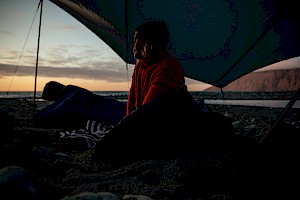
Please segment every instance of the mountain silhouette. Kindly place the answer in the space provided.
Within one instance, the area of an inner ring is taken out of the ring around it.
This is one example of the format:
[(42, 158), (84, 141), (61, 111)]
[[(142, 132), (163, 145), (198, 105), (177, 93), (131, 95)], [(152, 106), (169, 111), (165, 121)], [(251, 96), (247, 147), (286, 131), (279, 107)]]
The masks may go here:
[[(234, 81), (223, 88), (223, 91), (227, 91), (254, 92), (272, 92), (293, 91), (297, 91), (300, 87), (300, 68), (293, 68), (295, 69), (274, 70), (262, 71), (258, 71), (247, 74)], [(203, 91), (220, 91), (220, 88), (213, 86), (208, 88)]]

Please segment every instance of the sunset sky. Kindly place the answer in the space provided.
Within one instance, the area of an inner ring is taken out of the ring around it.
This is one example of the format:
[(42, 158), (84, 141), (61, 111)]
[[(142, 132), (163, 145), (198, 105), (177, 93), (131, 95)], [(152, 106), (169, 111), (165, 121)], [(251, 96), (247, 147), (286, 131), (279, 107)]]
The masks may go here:
[[(51, 80), (55, 80), (65, 84), (74, 84), (88, 89), (94, 91), (128, 91), (130, 86), (133, 65), (128, 65), (100, 39), (79, 22), (57, 6), (47, 0), (44, 0), (38, 64), (37, 91), (41, 91), (46, 83)], [(37, 53), (39, 17), (40, 13), (37, 10), (39, 0), (0, 0), (0, 91), (32, 91), (34, 88), (34, 81)], [(294, 68), (300, 66), (300, 59), (298, 57), (267, 67), (275, 69), (284, 68)], [(189, 90), (203, 90), (211, 85), (186, 78), (186, 80)]]

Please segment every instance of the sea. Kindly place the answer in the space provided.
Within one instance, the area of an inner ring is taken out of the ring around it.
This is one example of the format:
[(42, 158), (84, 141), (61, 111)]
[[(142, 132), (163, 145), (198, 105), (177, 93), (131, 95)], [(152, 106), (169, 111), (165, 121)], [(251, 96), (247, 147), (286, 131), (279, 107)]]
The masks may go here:
[[(204, 103), (209, 104), (232, 105), (253, 106), (263, 107), (278, 108), (285, 108), (291, 100), (271, 100), (267, 99), (263, 100), (254, 99), (238, 100), (233, 100), (213, 99), (204, 99)], [(121, 101), (126, 101), (127, 99), (128, 91), (93, 91), (94, 94), (115, 98)], [(0, 98), (20, 98), (33, 99), (34, 97), (34, 92), (0, 92)], [(42, 92), (36, 92), (35, 97), (36, 97), (36, 101), (43, 101), (45, 100), (41, 99)], [(300, 100), (296, 100), (292, 107), (293, 108), (300, 108)]]

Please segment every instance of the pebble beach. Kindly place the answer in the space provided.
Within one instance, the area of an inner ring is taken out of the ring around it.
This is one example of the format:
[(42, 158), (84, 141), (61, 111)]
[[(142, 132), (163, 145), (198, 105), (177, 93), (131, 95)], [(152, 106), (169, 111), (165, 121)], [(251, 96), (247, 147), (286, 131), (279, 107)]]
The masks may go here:
[[(123, 163), (110, 163), (93, 160), (93, 149), (83, 149), (79, 148), (81, 140), (75, 141), (65, 140), (59, 136), (63, 129), (37, 127), (32, 119), (34, 112), (52, 103), (45, 101), (37, 101), (36, 105), (24, 98), (0, 98), (1, 126), (1, 160), (0, 164), (2, 177), (0, 182), (0, 186), (4, 186), (9, 181), (15, 183), (18, 187), (9, 187), (5, 192), (13, 196), (19, 196), (13, 193), (15, 188), (20, 194), (27, 195), (28, 199), (129, 199), (133, 200), (176, 199), (249, 199), (260, 197), (265, 200), (265, 195), (274, 196), (274, 194), (266, 192), (262, 197), (253, 185), (249, 184), (247, 179), (251, 179), (250, 175), (244, 171), (249, 170), (253, 157), (251, 150), (270, 129), (278, 117), (282, 114), (283, 108), (256, 107), (227, 105), (208, 105), (212, 112), (218, 112), (231, 119), (236, 136), (246, 140), (245, 145), (250, 145), (249, 149), (244, 148), (240, 155), (242, 159), (250, 158), (240, 162), (237, 166), (247, 165), (247, 168), (232, 166), (232, 159), (228, 153), (213, 155), (197, 161), (177, 159), (169, 160), (139, 160)], [(293, 131), (299, 131), (300, 125), (299, 114), (300, 109), (294, 107), (284, 114), (281, 122)], [(270, 184), (264, 181), (271, 175), (267, 173), (267, 177), (259, 184)], [(280, 194), (289, 195), (294, 191), (285, 191)], [(238, 183), (242, 180), (246, 180), (242, 186)], [(293, 135), (287, 139), (288, 143), (292, 140)], [(268, 163), (261, 169), (268, 169)], [(254, 164), (252, 169), (257, 169), (258, 165)], [(241, 171), (242, 176), (234, 176)], [(286, 161), (277, 160), (288, 165)], [(289, 177), (280, 177), (285, 180)], [(269, 162), (273, 164), (274, 160)]]

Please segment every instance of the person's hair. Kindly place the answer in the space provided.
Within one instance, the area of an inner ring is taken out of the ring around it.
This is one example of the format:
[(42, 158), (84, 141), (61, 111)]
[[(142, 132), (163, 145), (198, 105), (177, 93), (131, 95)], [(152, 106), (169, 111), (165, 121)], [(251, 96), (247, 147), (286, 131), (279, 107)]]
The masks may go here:
[(166, 50), (168, 45), (169, 39), (169, 31), (167, 26), (165, 22), (161, 21), (149, 21), (139, 25), (136, 29), (136, 30), (141, 38), (148, 41), (153, 44), (157, 44), (164, 50)]
[(62, 95), (65, 85), (62, 84), (58, 82), (54, 81), (49, 81), (44, 87), (43, 91), (42, 96), (41, 98), (45, 100), (54, 101), (58, 100)]

